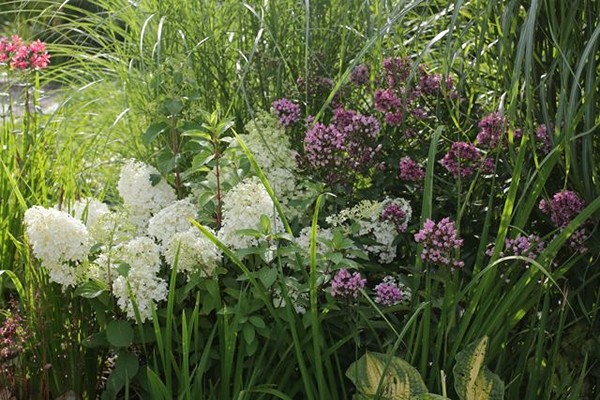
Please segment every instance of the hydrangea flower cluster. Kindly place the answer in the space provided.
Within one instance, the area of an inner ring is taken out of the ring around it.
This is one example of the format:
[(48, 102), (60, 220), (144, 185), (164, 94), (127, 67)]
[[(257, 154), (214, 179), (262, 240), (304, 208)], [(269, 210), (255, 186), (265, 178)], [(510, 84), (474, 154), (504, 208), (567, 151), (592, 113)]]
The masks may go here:
[(573, 218), (581, 212), (585, 206), (585, 202), (581, 199), (577, 193), (569, 190), (562, 190), (562, 191), (555, 193), (550, 201), (542, 199), (539, 204), (539, 208), (544, 214), (548, 214), (551, 220), (557, 228), (562, 228), (569, 224)]
[(452, 253), (463, 245), (463, 240), (459, 238), (453, 221), (448, 217), (441, 220), (437, 223), (430, 219), (426, 220), (423, 227), (414, 237), (415, 241), (423, 244), (423, 251), (421, 255), (421, 259), (426, 262), (442, 267), (463, 268), (464, 262), (459, 260), (455, 260)]
[(366, 284), (366, 279), (362, 277), (359, 272), (350, 273), (347, 269), (341, 268), (335, 275), (331, 283), (331, 292), (332, 296), (342, 298), (348, 300), (357, 299), (359, 295), (360, 290), (364, 288)]
[[(300, 211), (290, 206), (290, 202), (306, 196), (298, 180), (296, 157), (293, 151), (287, 134), (274, 115), (264, 112), (259, 112), (254, 119), (245, 126), (246, 134), (238, 135), (252, 153), (257, 163), (263, 171), (287, 215), (291, 217), (298, 215)], [(239, 153), (227, 152), (231, 157), (238, 157)], [(232, 144), (231, 149), (238, 147), (237, 142)]]
[(284, 127), (289, 127), (297, 123), (300, 119), (300, 115), (301, 111), (300, 106), (285, 98), (277, 100), (272, 103), (273, 112), (277, 117), (280, 124)]
[[(514, 255), (527, 257), (535, 260), (539, 254), (543, 251), (545, 244), (539, 236), (533, 234), (526, 236), (519, 235), (513, 239), (509, 238), (505, 239), (505, 243), (504, 250), (498, 254), (502, 257)], [(490, 246), (486, 251), (487, 256), (491, 256), (495, 250), (495, 246)]]
[(23, 41), (18, 35), (13, 35), (10, 39), (6, 37), (0, 37), (0, 66), (5, 65), (9, 65), (11, 69), (22, 70), (32, 69), (39, 70), (47, 68), (50, 62), (50, 56), (47, 51), (45, 43), (41, 42), (39, 39), (28, 44)]
[(92, 230), (104, 214), (110, 213), (107, 205), (94, 198), (85, 198), (76, 201), (73, 205), (71, 214), (77, 219), (84, 222), (88, 230)]
[(148, 235), (156, 239), (163, 249), (165, 249), (175, 234), (187, 231), (193, 227), (189, 219), (195, 219), (197, 216), (196, 206), (191, 203), (190, 199), (183, 199), (172, 203), (158, 212), (149, 220), (148, 227)]
[(274, 233), (281, 231), (282, 223), (275, 214), (273, 202), (266, 190), (258, 178), (252, 177), (244, 180), (235, 186), (224, 195), (222, 204), (223, 216), (221, 228), (218, 233), (219, 239), (229, 246), (235, 249), (247, 248), (256, 245), (259, 239), (249, 236), (243, 236), (237, 233), (239, 230), (248, 229), (259, 229), (260, 225), (260, 219), (262, 215), (269, 217), (271, 222), (271, 232)]
[(386, 306), (392, 306), (410, 300), (411, 296), (410, 290), (400, 283), (392, 276), (387, 276), (374, 288), (376, 296), (374, 300), (376, 303)]
[(480, 153), (479, 149), (472, 144), (467, 142), (454, 142), (448, 152), (439, 162), (444, 167), (455, 177), (467, 177), (472, 175), (479, 169), (486, 173), (491, 173), (494, 167), (493, 160), (484, 158), (486, 157)]
[(423, 169), (416, 161), (412, 160), (409, 156), (405, 156), (400, 160), (398, 169), (400, 179), (406, 181), (419, 182), (424, 179), (425, 173)]
[(357, 236), (364, 237), (374, 240), (380, 244), (368, 244), (363, 247), (370, 255), (378, 257), (379, 262), (387, 264), (393, 261), (396, 255), (396, 247), (393, 242), (399, 232), (406, 230), (407, 225), (412, 215), (412, 209), (407, 201), (401, 198), (391, 199), (387, 198), (380, 202), (376, 202), (368, 200), (364, 200), (353, 207), (342, 210), (338, 214), (327, 217), (326, 221), (334, 227), (340, 227), (344, 229), (346, 234), (351, 235), (351, 225), (357, 223), (360, 227)]
[(334, 116), (330, 125), (316, 123), (306, 131), (304, 142), (304, 149), (308, 162), (314, 169), (328, 171), (327, 179), (330, 183), (356, 176), (356, 171), (366, 171), (375, 165), (377, 155), (382, 147), (374, 142), (380, 131), (379, 123), (374, 117), (363, 115), (353, 110), (346, 110), (339, 108), (334, 111)]
[(147, 237), (139, 237), (115, 248), (111, 260), (127, 264), (129, 269), (126, 275), (119, 274), (112, 283), (113, 294), (117, 299), (117, 305), (126, 313), (128, 318), (135, 319), (134, 300), (139, 312), (141, 322), (152, 318), (152, 310), (156, 303), (167, 298), (167, 282), (158, 275), (160, 268), (160, 251), (158, 245), (151, 239)]
[(480, 131), (478, 134), (476, 139), (479, 146), (483, 148), (492, 150), (498, 147), (501, 141), (504, 141), (507, 133), (507, 122), (506, 118), (498, 112), (493, 112), (482, 119), (478, 124)]
[(221, 252), (215, 244), (206, 237), (196, 228), (191, 228), (186, 231), (175, 233), (169, 241), (164, 254), (167, 264), (173, 268), (177, 265), (177, 270), (185, 272), (189, 279), (192, 273), (199, 272), (201, 277), (212, 277), (214, 270), (218, 265), (222, 257)]
[(61, 284), (65, 287), (74, 286), (81, 281), (83, 273), (80, 263), (87, 258), (90, 247), (88, 230), (84, 224), (67, 213), (53, 208), (48, 209), (40, 206), (34, 206), (25, 212), (24, 219), (27, 235), (32, 246), (34, 256), (41, 260), (42, 266), (47, 269), (51, 281)]
[(177, 197), (175, 191), (161, 176), (158, 170), (152, 166), (133, 160), (129, 160), (122, 167), (117, 187), (118, 191), (124, 202), (124, 206), (130, 213), (132, 222), (139, 227), (141, 232), (145, 231), (148, 220), (152, 215), (168, 205), (176, 201)]
[[(294, 277), (290, 276), (285, 278), (284, 280), (287, 293), (296, 313), (301, 315), (305, 314), (309, 304), (309, 297), (308, 288), (302, 284)], [(272, 299), (274, 308), (281, 308), (285, 307), (286, 303), (285, 297), (283, 295), (280, 288), (276, 288), (273, 292)]]

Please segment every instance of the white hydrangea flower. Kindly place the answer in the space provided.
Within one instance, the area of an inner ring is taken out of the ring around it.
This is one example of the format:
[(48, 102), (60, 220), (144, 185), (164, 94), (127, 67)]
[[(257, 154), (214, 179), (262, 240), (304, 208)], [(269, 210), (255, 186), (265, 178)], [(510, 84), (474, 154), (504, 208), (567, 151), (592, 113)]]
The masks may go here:
[[(285, 281), (287, 292), (296, 313), (304, 315), (309, 305), (309, 295), (307, 287), (303, 287), (297, 279), (293, 277), (287, 277)], [(282, 293), (279, 287), (273, 291), (272, 298), (274, 308), (283, 308), (286, 304), (285, 298)]]
[[(119, 193), (123, 199), (125, 205), (132, 209), (143, 211), (152, 214), (172, 203), (176, 200), (176, 194), (174, 189), (161, 177), (159, 172), (156, 168), (134, 160), (130, 160), (122, 167), (119, 181), (117, 186)], [(153, 186), (153, 179), (160, 179), (160, 181)]]
[[(268, 180), (285, 212), (288, 217), (299, 216), (302, 211), (291, 207), (290, 203), (292, 200), (305, 198), (307, 193), (301, 190), (297, 172), (298, 168), (294, 151), (292, 151), (288, 136), (276, 117), (269, 113), (263, 111), (258, 113), (256, 117), (245, 126), (246, 134), (239, 135), (241, 140), (245, 143)], [(231, 148), (238, 147), (238, 142), (233, 142)], [(239, 157), (239, 153), (231, 152), (233, 157)]]
[(164, 250), (172, 237), (177, 233), (187, 231), (193, 226), (189, 220), (197, 218), (197, 211), (195, 205), (191, 203), (189, 199), (184, 199), (175, 202), (162, 209), (149, 220), (148, 229), (148, 235), (157, 239)]
[(157, 302), (167, 299), (167, 284), (164, 279), (157, 276), (160, 268), (160, 254), (158, 245), (151, 239), (147, 237), (138, 237), (115, 248), (111, 258), (115, 264), (119, 263), (126, 263), (130, 267), (126, 276), (116, 275), (112, 283), (113, 294), (117, 297), (117, 305), (132, 319), (136, 318), (132, 300), (134, 298), (138, 308), (142, 322), (152, 318), (152, 310)]
[(221, 252), (215, 244), (207, 238), (196, 228), (192, 228), (184, 232), (176, 232), (169, 241), (164, 255), (168, 264), (173, 268), (177, 258), (177, 270), (190, 274), (199, 271), (202, 277), (211, 277), (215, 268), (217, 267), (221, 259)]
[(109, 213), (109, 209), (107, 205), (101, 202), (95, 198), (85, 198), (76, 201), (73, 205), (72, 210), (72, 215), (76, 218), (84, 222), (89, 230), (93, 228), (102, 215)]
[(34, 256), (40, 260), (42, 264), (49, 272), (50, 280), (58, 283), (66, 287), (76, 285), (83, 277), (82, 271), (77, 265), (87, 258), (89, 253), (89, 240), (87, 228), (83, 223), (65, 212), (52, 208), (48, 209), (40, 206), (34, 206), (25, 212), (24, 219), (27, 235), (31, 244)]
[(232, 248), (237, 249), (250, 247), (257, 244), (257, 239), (250, 236), (243, 236), (237, 233), (239, 230), (248, 229), (260, 229), (260, 218), (263, 214), (270, 218), (271, 224), (271, 232), (275, 233), (282, 230), (282, 224), (275, 212), (272, 200), (264, 187), (258, 178), (253, 177), (244, 180), (234, 187), (224, 195), (222, 206), (223, 215), (222, 226), (218, 233), (219, 239)]
[[(317, 225), (317, 241), (316, 245), (317, 249), (317, 254), (323, 254), (328, 251), (328, 247), (321, 240), (330, 240), (334, 237), (331, 229), (321, 227)], [(310, 243), (311, 227), (309, 226), (303, 228), (300, 232), (298, 237), (295, 240), (296, 244), (303, 250), (307, 253), (311, 252), (310, 251)]]
[[(380, 244), (367, 245), (363, 248), (370, 254), (378, 257), (379, 262), (386, 264), (391, 263), (394, 259), (396, 255), (396, 246), (392, 245), (399, 231), (403, 231), (406, 227), (412, 215), (412, 210), (408, 202), (404, 198), (393, 199), (386, 198), (381, 202), (377, 202), (369, 200), (364, 200), (353, 207), (342, 210), (337, 214), (326, 218), (326, 221), (335, 227), (340, 227), (345, 230), (347, 234), (351, 234), (351, 225), (355, 222), (359, 224), (360, 228), (357, 236), (369, 236)], [(402, 218), (384, 218), (385, 212), (391, 206), (396, 210), (400, 210)]]
[(94, 243), (99, 243), (111, 247), (118, 244), (126, 242), (136, 237), (140, 233), (138, 228), (132, 221), (130, 214), (124, 210), (117, 210), (100, 215), (96, 221), (90, 229), (90, 237)]

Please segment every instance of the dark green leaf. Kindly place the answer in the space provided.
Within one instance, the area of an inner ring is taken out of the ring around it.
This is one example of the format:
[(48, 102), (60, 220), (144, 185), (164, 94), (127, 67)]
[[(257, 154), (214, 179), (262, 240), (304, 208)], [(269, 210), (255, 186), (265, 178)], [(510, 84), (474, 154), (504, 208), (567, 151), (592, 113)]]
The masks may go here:
[(120, 320), (112, 320), (108, 325), (106, 329), (106, 335), (108, 342), (112, 345), (116, 347), (125, 347), (129, 346), (132, 342), (134, 337), (134, 331), (129, 322)]
[(161, 122), (150, 125), (142, 135), (142, 142), (145, 146), (149, 146), (157, 137), (167, 129), (168, 125), (164, 122)]

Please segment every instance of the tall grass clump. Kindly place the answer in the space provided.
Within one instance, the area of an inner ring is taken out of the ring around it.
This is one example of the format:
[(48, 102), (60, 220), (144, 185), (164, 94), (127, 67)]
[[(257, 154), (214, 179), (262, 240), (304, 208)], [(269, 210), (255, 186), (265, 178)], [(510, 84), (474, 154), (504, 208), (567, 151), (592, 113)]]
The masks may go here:
[[(3, 116), (2, 199), (2, 326), (20, 326), (10, 338), (14, 344), (0, 365), (12, 375), (0, 387), (25, 398), (69, 396), (112, 398), (439, 398), (484, 399), (592, 398), (598, 395), (598, 220), (597, 59), (599, 7), (593, 2), (534, 1), (529, 2), (353, 1), (202, 2), (97, 0), (88, 3), (12, 0), (0, 13), (50, 43), (51, 67), (18, 77), (29, 80), (33, 106), (20, 117), (11, 110)], [(46, 115), (34, 107), (46, 81), (66, 87), (56, 111)], [(10, 79), (16, 69), (5, 63)]]

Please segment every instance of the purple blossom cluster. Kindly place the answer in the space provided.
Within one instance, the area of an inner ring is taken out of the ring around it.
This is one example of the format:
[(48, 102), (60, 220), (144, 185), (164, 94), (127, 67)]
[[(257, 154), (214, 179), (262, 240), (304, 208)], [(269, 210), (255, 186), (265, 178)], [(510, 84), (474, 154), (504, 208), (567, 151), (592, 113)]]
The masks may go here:
[(588, 249), (585, 243), (589, 237), (586, 227), (577, 230), (569, 237), (568, 242), (569, 247), (575, 252), (582, 254), (588, 251)]
[(421, 255), (421, 259), (426, 262), (443, 267), (461, 268), (465, 265), (463, 261), (455, 260), (452, 253), (463, 245), (463, 240), (459, 238), (453, 221), (448, 216), (437, 223), (430, 219), (426, 220), (422, 229), (414, 235), (415, 242), (424, 244), (423, 251)]
[(482, 119), (478, 124), (480, 130), (477, 136), (477, 144), (483, 148), (490, 149), (495, 149), (500, 143), (500, 142), (505, 140), (507, 129), (507, 119), (498, 112), (493, 112)]
[[(527, 257), (535, 260), (539, 254), (543, 251), (545, 245), (539, 236), (532, 234), (527, 236), (519, 235), (513, 239), (509, 238), (505, 239), (505, 243), (504, 250), (498, 254), (502, 257), (514, 255)], [(488, 256), (492, 255), (495, 249), (492, 245), (485, 251)]]
[(535, 135), (539, 149), (545, 154), (549, 153), (552, 148), (552, 142), (548, 132), (547, 126), (544, 124), (542, 124), (537, 127)]
[(386, 276), (379, 284), (374, 287), (376, 297), (375, 297), (374, 301), (378, 304), (386, 306), (392, 306), (408, 300), (410, 299), (410, 293), (402, 288), (396, 281), (393, 276)]
[(569, 190), (562, 190), (562, 191), (555, 193), (550, 201), (542, 199), (539, 204), (539, 209), (545, 214), (549, 215), (551, 220), (557, 228), (562, 228), (569, 224), (572, 219), (581, 212), (585, 206), (585, 202), (581, 199), (577, 193)]
[(347, 299), (358, 299), (359, 291), (365, 287), (366, 283), (366, 279), (362, 277), (359, 272), (350, 273), (347, 269), (341, 268), (336, 274), (332, 280), (331, 285), (331, 292), (332, 296)]
[(0, 365), (1, 363), (13, 358), (23, 351), (27, 336), (23, 319), (18, 312), (14, 303), (12, 307), (13, 309), (11, 313), (10, 311), (0, 327)]
[(360, 64), (353, 69), (351, 73), (351, 77), (350, 78), (352, 83), (358, 86), (366, 86), (369, 82), (370, 72), (369, 67), (365, 64)]
[(412, 160), (409, 156), (405, 156), (400, 160), (398, 170), (400, 179), (406, 181), (419, 182), (424, 179), (425, 173), (423, 169), (416, 161)]
[(391, 126), (398, 126), (404, 121), (404, 110), (402, 98), (395, 93), (393, 89), (378, 89), (374, 95), (374, 106), (377, 111), (384, 113), (384, 119), (387, 124)]
[(48, 67), (50, 60), (50, 56), (46, 50), (46, 45), (38, 39), (28, 44), (23, 41), (18, 35), (13, 35), (10, 39), (6, 37), (0, 37), (0, 65), (8, 65), (13, 69), (19, 70), (34, 69), (44, 69)]
[(478, 148), (472, 144), (467, 142), (454, 142), (448, 152), (439, 162), (444, 167), (455, 177), (467, 177), (472, 175), (479, 169), (486, 173), (491, 173), (494, 168), (494, 163), (492, 159), (488, 159), (482, 154), (480, 152)]
[(273, 111), (275, 115), (278, 119), (280, 124), (284, 127), (289, 127), (297, 123), (300, 119), (300, 115), (301, 111), (300, 106), (285, 98), (276, 100), (272, 103)]
[(341, 179), (355, 175), (355, 171), (366, 170), (374, 166), (377, 154), (382, 148), (375, 142), (380, 129), (379, 123), (374, 117), (363, 115), (355, 111), (338, 108), (334, 112), (334, 116), (331, 123), (327, 125), (316, 123), (308, 129), (305, 135), (304, 148), (307, 159), (311, 166), (319, 170), (328, 171), (329, 180)]
[(381, 221), (390, 221), (394, 223), (398, 232), (405, 232), (407, 227), (407, 215), (405, 210), (398, 204), (393, 203), (389, 203), (383, 210), (381, 214)]

